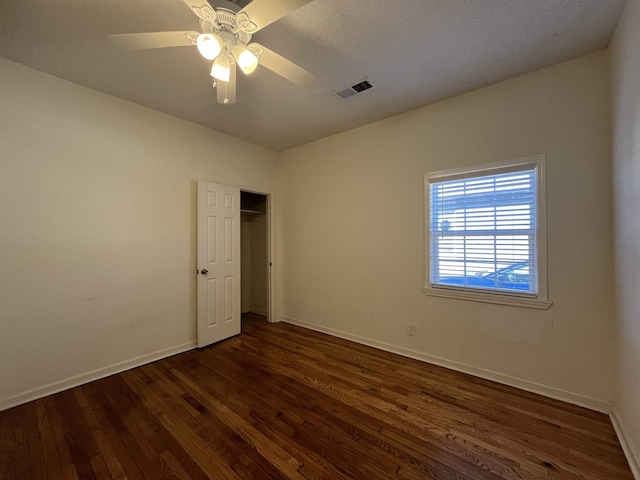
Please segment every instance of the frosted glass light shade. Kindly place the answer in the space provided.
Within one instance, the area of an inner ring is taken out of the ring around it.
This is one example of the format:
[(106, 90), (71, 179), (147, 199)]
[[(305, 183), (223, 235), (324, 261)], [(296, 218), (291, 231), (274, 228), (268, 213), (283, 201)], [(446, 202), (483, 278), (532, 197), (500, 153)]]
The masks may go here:
[(228, 82), (230, 78), (230, 71), (229, 60), (226, 54), (222, 54), (217, 57), (214, 62), (212, 68), (210, 75), (220, 81), (224, 82)]
[(258, 64), (258, 57), (242, 45), (238, 44), (233, 49), (233, 54), (241, 70), (247, 75), (252, 73), (257, 68)]
[(200, 34), (197, 39), (197, 47), (200, 53), (204, 58), (208, 60), (212, 60), (216, 58), (220, 53), (222, 49), (223, 45), (223, 41), (217, 35), (209, 34)]

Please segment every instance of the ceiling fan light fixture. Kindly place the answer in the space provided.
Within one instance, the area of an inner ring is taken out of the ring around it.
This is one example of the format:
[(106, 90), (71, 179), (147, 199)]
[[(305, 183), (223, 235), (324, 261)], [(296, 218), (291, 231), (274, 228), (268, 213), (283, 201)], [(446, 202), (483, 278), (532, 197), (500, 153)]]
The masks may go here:
[(213, 60), (218, 57), (224, 45), (222, 40), (219, 36), (212, 34), (200, 34), (197, 39), (197, 47), (200, 53), (205, 59), (209, 60)]
[[(216, 91), (217, 102), (227, 105), (236, 103), (236, 85), (237, 73), (235, 65), (246, 75), (252, 74), (259, 64), (294, 84), (306, 88), (314, 84), (317, 77), (297, 64), (257, 43), (250, 43), (253, 34), (313, 0), (182, 0), (200, 20), (200, 31), (173, 31), (110, 35), (108, 39), (119, 46), (135, 50), (141, 50), (195, 45), (203, 57), (212, 63), (210, 74), (213, 78), (212, 84)], [(237, 3), (244, 3), (245, 7), (240, 7)]]
[(232, 52), (236, 60), (238, 65), (244, 74), (248, 75), (254, 72), (258, 65), (258, 57), (252, 52), (243, 45), (239, 44), (233, 48)]
[(229, 82), (230, 76), (230, 63), (227, 54), (218, 55), (213, 64), (212, 69), (210, 75), (216, 79), (223, 82)]

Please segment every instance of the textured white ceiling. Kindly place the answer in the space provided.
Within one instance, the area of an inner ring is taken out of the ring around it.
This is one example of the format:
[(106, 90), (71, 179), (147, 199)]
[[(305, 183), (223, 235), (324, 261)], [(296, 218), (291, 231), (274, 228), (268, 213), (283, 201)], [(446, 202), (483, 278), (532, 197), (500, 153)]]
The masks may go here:
[[(218, 105), (208, 72), (210, 67), (193, 46), (133, 52), (117, 48), (106, 40), (109, 34), (174, 30), (199, 30), (198, 19), (181, 0), (1, 0), (0, 5), (0, 55), (36, 69), (211, 128), (275, 150), (280, 151), (559, 62), (605, 48), (620, 17), (625, 0), (405, 0), (397, 3), (386, 0), (315, 0), (254, 35), (254, 39), (321, 77), (317, 85), (305, 91), (261, 67), (250, 78), (238, 73), (237, 104), (228, 106)], [(358, 82), (366, 77), (377, 87), (345, 102), (332, 95), (334, 91)]]

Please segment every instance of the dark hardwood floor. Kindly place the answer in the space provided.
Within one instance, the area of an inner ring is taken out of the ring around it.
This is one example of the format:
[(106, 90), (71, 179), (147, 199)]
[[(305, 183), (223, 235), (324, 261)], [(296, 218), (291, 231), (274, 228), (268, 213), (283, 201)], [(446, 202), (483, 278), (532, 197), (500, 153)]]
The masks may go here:
[(307, 478), (314, 479), (633, 479), (609, 419), (606, 415), (287, 324), (270, 324), (251, 314), (244, 319), (242, 335), (203, 349), (191, 351), (10, 409), (0, 413), (0, 476), (1, 480), (59, 478), (163, 479)]

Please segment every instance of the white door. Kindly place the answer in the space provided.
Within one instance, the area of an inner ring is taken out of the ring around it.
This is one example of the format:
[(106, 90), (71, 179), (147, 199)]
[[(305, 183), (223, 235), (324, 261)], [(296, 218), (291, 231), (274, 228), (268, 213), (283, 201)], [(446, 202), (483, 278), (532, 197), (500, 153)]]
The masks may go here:
[(197, 345), (201, 347), (241, 333), (240, 244), (240, 188), (200, 181), (198, 185), (197, 200), (197, 258), (198, 277), (197, 284)]

